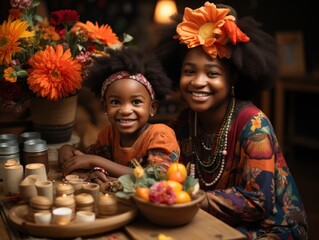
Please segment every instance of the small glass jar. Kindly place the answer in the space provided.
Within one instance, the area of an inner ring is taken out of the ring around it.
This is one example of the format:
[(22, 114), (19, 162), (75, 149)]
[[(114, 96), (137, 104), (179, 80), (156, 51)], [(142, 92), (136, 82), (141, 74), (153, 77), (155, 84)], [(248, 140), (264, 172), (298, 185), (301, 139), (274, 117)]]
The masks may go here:
[(41, 139), (41, 134), (38, 132), (24, 132), (19, 135), (19, 144), (20, 160), (21, 164), (24, 166), (26, 165), (23, 158), (23, 154), (24, 142), (28, 140), (35, 139)]
[(48, 150), (47, 144), (45, 140), (39, 139), (32, 139), (24, 142), (23, 154), (24, 164), (26, 165), (32, 163), (43, 163), (45, 166), (47, 174), (49, 171)]
[(14, 134), (0, 134), (0, 143), (10, 143), (14, 145), (18, 143), (18, 137)]
[(4, 165), (7, 161), (8, 160), (15, 160), (17, 164), (20, 164), (19, 147), (18, 143), (16, 141), (16, 143), (9, 141), (7, 142), (0, 142), (0, 180), (3, 180), (3, 177)]

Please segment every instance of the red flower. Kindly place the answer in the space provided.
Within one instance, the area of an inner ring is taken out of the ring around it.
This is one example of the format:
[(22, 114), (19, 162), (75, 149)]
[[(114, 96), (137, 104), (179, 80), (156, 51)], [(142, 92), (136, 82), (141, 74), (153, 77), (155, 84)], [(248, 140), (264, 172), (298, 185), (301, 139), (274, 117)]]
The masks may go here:
[(66, 25), (72, 25), (77, 21), (79, 21), (80, 17), (76, 10), (60, 10), (58, 11), (52, 12), (50, 15), (50, 24), (55, 25), (53, 26)]
[(13, 101), (15, 102), (19, 100), (19, 99), (23, 100), (28, 98), (28, 96), (23, 89), (21, 85), (14, 83), (6, 81), (1, 80), (0, 83), (0, 97), (9, 101)]

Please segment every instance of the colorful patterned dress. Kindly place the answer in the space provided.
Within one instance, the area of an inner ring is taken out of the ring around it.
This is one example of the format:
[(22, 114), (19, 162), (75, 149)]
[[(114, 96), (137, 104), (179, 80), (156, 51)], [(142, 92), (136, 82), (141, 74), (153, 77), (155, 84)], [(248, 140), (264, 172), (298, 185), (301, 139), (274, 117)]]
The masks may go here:
[[(229, 130), (227, 154), (225, 161), (225, 167), (220, 179), (212, 186), (206, 183), (212, 182), (215, 173), (208, 173), (199, 169), (201, 188), (207, 191), (209, 202), (209, 212), (223, 221), (236, 228), (247, 236), (247, 239), (256, 239), (267, 236), (271, 239), (298, 239), (303, 240), (308, 239), (307, 231), (308, 227), (305, 210), (293, 178), (289, 170), (275, 135), (272, 125), (266, 116), (255, 106), (250, 102), (241, 102), (237, 100)], [(188, 166), (196, 166), (193, 148), (194, 112), (187, 109), (174, 121), (169, 125), (174, 129), (181, 148), (181, 162)], [(195, 177), (199, 178), (198, 171), (194, 171)]]
[(120, 133), (112, 126), (108, 126), (99, 133), (96, 143), (84, 149), (84, 153), (98, 155), (111, 160), (122, 165), (126, 166), (135, 167), (131, 162), (132, 158), (138, 160), (141, 165), (145, 168), (150, 162), (161, 165), (165, 168), (167, 168), (171, 162), (176, 162), (179, 158), (180, 151), (174, 131), (166, 125), (162, 124), (152, 124), (142, 133), (131, 147), (122, 147), (120, 143)]

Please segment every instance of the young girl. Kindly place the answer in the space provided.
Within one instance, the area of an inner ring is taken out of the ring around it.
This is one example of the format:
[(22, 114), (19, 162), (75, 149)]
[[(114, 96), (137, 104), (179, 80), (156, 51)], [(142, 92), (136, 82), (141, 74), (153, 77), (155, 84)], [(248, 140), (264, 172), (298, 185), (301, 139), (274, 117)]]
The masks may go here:
[(230, 7), (207, 2), (201, 7), (194, 10), (186, 7), (182, 21), (177, 25), (175, 33), (171, 34), (171, 41), (162, 41), (158, 52), (169, 75), (173, 78), (179, 79), (179, 89), (182, 97), (189, 107), (171, 125), (175, 131), (181, 150), (180, 161), (187, 165), (190, 173), (199, 179), (201, 189), (207, 191), (207, 199), (202, 202), (202, 208), (223, 221), (235, 227), (246, 235), (248, 239), (307, 239), (307, 221), (304, 208), (294, 180), (289, 170), (269, 119), (250, 100), (265, 87), (269, 86), (276, 77), (278, 66), (275, 41), (272, 37), (261, 30), (259, 24), (249, 17), (236, 20), (236, 13)]
[(171, 162), (178, 161), (180, 152), (176, 137), (173, 130), (164, 124), (148, 124), (149, 118), (155, 115), (159, 105), (159, 101), (164, 99), (170, 93), (172, 88), (170, 80), (163, 71), (161, 64), (153, 58), (143, 55), (141, 51), (131, 48), (125, 48), (121, 50), (108, 50), (108, 56), (99, 57), (95, 61), (86, 80), (87, 84), (96, 95), (101, 96), (101, 100), (105, 107), (105, 112), (111, 124), (100, 132), (96, 143), (81, 151), (75, 149), (69, 145), (63, 146), (59, 151), (59, 162), (62, 167), (62, 172), (64, 176), (79, 170), (90, 171), (90, 177), (94, 176), (103, 181), (107, 180), (106, 174), (116, 178), (133, 170), (135, 159), (144, 167), (151, 163), (160, 164), (166, 169)]

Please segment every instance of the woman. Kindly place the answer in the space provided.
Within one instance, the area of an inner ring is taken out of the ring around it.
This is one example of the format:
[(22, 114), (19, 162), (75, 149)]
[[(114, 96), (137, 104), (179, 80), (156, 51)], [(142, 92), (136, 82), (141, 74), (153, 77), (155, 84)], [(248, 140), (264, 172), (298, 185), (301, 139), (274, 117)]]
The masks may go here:
[[(173, 42), (163, 40), (157, 51), (170, 78), (180, 79), (179, 88), (182, 97), (189, 107), (170, 125), (175, 131), (181, 150), (181, 161), (187, 166), (189, 173), (199, 179), (201, 189), (207, 191), (207, 199), (203, 202), (201, 207), (223, 221), (235, 227), (246, 235), (248, 239), (307, 239), (307, 220), (302, 201), (277, 140), (272, 126), (267, 116), (250, 101), (266, 87), (271, 85), (277, 74), (278, 66), (275, 41), (272, 37), (261, 30), (259, 24), (249, 17), (236, 20), (236, 12), (229, 7), (206, 2), (204, 6), (196, 9), (185, 8), (183, 19), (177, 26)], [(174, 64), (179, 62), (181, 66)]]

